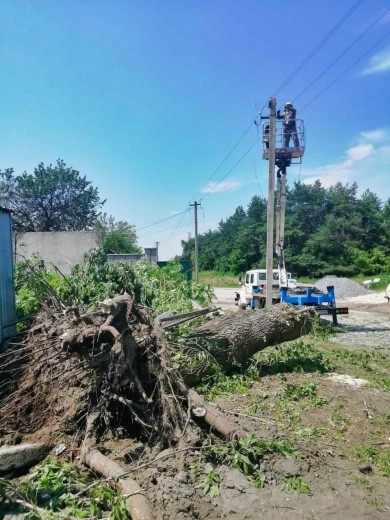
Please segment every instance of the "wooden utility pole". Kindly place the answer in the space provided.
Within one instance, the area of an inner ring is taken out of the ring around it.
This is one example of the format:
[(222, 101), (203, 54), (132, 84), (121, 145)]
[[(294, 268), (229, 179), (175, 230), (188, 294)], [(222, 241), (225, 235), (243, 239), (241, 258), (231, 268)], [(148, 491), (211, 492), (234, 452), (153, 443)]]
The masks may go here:
[(267, 217), (267, 241), (266, 264), (266, 307), (271, 307), (272, 305), (273, 268), (274, 244), (274, 201), (275, 179), (275, 148), (276, 126), (276, 109), (277, 103), (275, 98), (271, 96), (269, 103), (270, 114), (269, 117), (269, 175), (268, 194)]
[(199, 271), (198, 250), (198, 215), (197, 210), (198, 206), (201, 206), (201, 203), (194, 201), (194, 203), (189, 205), (194, 207), (194, 213), (195, 235), (195, 281), (198, 282), (199, 280)]

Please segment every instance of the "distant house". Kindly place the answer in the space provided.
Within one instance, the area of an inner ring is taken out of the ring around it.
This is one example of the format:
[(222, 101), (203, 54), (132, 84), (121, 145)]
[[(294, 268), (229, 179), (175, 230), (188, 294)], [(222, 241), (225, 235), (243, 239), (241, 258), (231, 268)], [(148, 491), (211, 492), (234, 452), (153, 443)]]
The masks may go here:
[(152, 248), (145, 248), (144, 250), (145, 254), (107, 254), (107, 260), (109, 263), (113, 263), (121, 261), (125, 261), (132, 264), (137, 262), (143, 258), (147, 257), (146, 258), (150, 263), (154, 264), (158, 264), (158, 250), (157, 246)]

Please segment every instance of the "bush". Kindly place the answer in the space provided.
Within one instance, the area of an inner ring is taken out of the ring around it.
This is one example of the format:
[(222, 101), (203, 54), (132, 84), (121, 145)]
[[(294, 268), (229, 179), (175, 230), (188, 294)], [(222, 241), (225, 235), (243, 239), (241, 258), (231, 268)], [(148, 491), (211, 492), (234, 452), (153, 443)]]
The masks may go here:
[(57, 299), (68, 305), (83, 305), (89, 308), (96, 308), (103, 300), (125, 292), (133, 292), (137, 302), (151, 308), (159, 313), (169, 310), (176, 312), (185, 312), (193, 309), (191, 299), (202, 305), (206, 305), (211, 302), (212, 293), (211, 289), (195, 282), (188, 283), (179, 263), (173, 263), (161, 268), (145, 262), (139, 262), (134, 266), (125, 262), (107, 263), (106, 256), (102, 250), (98, 249), (88, 252), (84, 257), (84, 261), (73, 268), (71, 274), (65, 277), (41, 269), (38, 257), (16, 265), (15, 280), (17, 296), (18, 314), (19, 318), (35, 312), (45, 303), (50, 304), (51, 298)]

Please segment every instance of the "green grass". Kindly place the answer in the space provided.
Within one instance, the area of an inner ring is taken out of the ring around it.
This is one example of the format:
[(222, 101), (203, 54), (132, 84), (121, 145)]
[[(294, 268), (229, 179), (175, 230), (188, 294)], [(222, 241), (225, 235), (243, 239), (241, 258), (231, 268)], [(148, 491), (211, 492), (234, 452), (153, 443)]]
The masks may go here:
[(377, 273), (369, 276), (365, 275), (358, 275), (352, 278), (355, 282), (361, 283), (366, 280), (372, 280), (375, 278), (380, 278), (380, 282), (371, 284), (369, 287), (370, 290), (381, 291), (385, 290), (389, 284), (390, 282), (390, 273)]
[(282, 490), (288, 493), (296, 492), (300, 494), (311, 494), (311, 490), (307, 484), (298, 476), (289, 476), (283, 478)]
[(199, 282), (205, 285), (209, 285), (213, 287), (235, 287), (233, 288), (239, 287), (239, 276), (232, 273), (220, 273), (216, 271), (199, 271)]

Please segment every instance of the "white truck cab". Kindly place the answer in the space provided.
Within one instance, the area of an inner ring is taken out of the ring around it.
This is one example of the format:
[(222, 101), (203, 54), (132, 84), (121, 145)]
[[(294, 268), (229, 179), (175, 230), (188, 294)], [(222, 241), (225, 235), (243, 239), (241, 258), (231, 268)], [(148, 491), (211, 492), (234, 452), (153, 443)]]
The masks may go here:
[[(246, 272), (244, 280), (242, 280), (242, 286), (240, 292), (236, 292), (236, 301), (239, 307), (244, 308), (251, 305), (251, 302), (254, 295), (265, 293), (266, 283), (266, 269), (254, 269)], [(279, 291), (281, 286), (280, 283), (280, 271), (277, 269), (273, 269), (273, 288), (275, 291)], [(287, 284), (289, 289), (293, 289), (296, 288), (297, 284), (296, 280), (291, 277), (291, 273), (287, 273)]]

